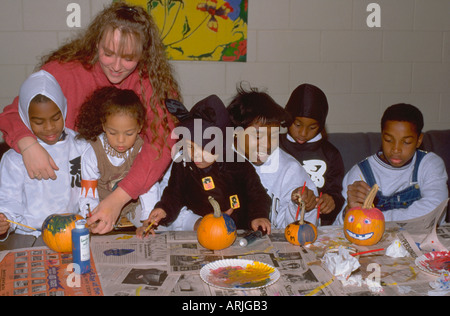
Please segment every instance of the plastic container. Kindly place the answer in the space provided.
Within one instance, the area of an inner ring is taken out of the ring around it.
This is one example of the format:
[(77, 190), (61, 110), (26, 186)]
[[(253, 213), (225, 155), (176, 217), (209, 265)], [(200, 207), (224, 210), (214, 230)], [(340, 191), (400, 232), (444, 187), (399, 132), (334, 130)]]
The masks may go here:
[(89, 230), (85, 227), (86, 223), (86, 220), (78, 220), (75, 225), (75, 229), (72, 230), (72, 250), (73, 262), (75, 266), (75, 273), (80, 274), (84, 274), (89, 272), (91, 268), (90, 257), (90, 237)]
[(240, 239), (239, 243), (241, 247), (244, 247), (251, 244), (252, 243), (261, 238), (264, 236), (263, 232), (259, 230), (257, 230), (247, 235), (241, 239)]

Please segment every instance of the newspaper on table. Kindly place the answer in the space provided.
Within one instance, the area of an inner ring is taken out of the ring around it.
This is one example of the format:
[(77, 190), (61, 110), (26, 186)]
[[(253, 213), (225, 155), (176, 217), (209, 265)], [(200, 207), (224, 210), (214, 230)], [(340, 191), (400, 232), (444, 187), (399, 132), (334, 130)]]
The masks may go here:
[[(447, 203), (445, 201), (434, 210), (418, 219), (387, 224), (385, 233), (378, 245), (371, 247), (354, 246), (346, 239), (342, 227), (336, 226), (320, 227), (317, 241), (305, 247), (294, 246), (286, 242), (283, 231), (276, 231), (245, 247), (239, 246), (239, 239), (247, 233), (240, 231), (236, 242), (229, 248), (219, 251), (211, 251), (200, 246), (195, 232), (164, 232), (140, 241), (133, 235), (91, 236), (92, 273), (82, 276), (80, 285), (74, 286), (71, 271), (67, 269), (72, 260), (68, 255), (55, 253), (44, 247), (0, 252), (0, 295), (80, 295), (187, 296), (241, 296), (245, 295), (264, 296), (345, 295), (427, 295), (434, 291), (430, 286), (438, 278), (419, 270), (415, 263), (416, 258), (429, 251), (450, 249), (450, 224), (436, 227)], [(200, 271), (206, 264), (222, 259), (248, 259), (262, 262), (277, 268), (281, 275), (278, 281), (273, 285), (255, 290), (230, 289), (226, 290), (210, 286), (201, 280)], [(410, 255), (402, 258), (391, 258), (380, 252), (363, 255), (358, 259), (362, 267), (352, 274), (356, 281), (346, 284), (337, 280), (327, 269), (322, 260), (326, 253), (339, 247), (353, 248), (358, 252), (379, 248), (386, 248), (398, 239)], [(374, 291), (370, 286), (370, 282), (359, 282), (373, 279), (381, 285), (381, 291)]]
[[(93, 236), (91, 243), (91, 249), (98, 268), (103, 289), (105, 295), (171, 296), (293, 296), (316, 295), (329, 296), (334, 295), (426, 295), (430, 289), (429, 283), (437, 278), (418, 270), (414, 260), (424, 252), (434, 249), (444, 249), (450, 245), (450, 226), (435, 227), (445, 207), (444, 202), (439, 207), (420, 219), (387, 225), (383, 239), (375, 246), (369, 247), (355, 246), (346, 239), (341, 226), (330, 226), (320, 227), (316, 242), (305, 247), (294, 246), (286, 242), (284, 231), (273, 231), (270, 236), (266, 236), (245, 247), (239, 246), (239, 239), (248, 232), (238, 231), (238, 237), (233, 245), (225, 250), (217, 251), (208, 250), (199, 245), (195, 232), (162, 232), (140, 241), (133, 235)], [(278, 281), (273, 285), (255, 290), (223, 289), (208, 285), (200, 278), (200, 271), (206, 264), (223, 259), (247, 259), (266, 263), (278, 269), (281, 275)], [(354, 248), (358, 252), (379, 248), (386, 248), (396, 240), (399, 240), (408, 252), (409, 256), (402, 258), (392, 258), (385, 255), (384, 251), (362, 255), (359, 259), (361, 267), (352, 274), (365, 282), (345, 284), (337, 280), (327, 269), (321, 259), (327, 252), (340, 246)], [(375, 291), (368, 281), (378, 282), (381, 286)]]
[[(431, 212), (423, 216), (414, 219), (398, 222), (394, 222), (390, 225), (394, 225), (402, 229), (407, 231), (414, 241), (414, 242), (420, 250), (425, 252), (438, 251), (446, 251), (449, 247), (442, 244), (437, 235), (437, 228), (442, 221), (449, 199), (446, 199)], [(421, 252), (416, 255), (420, 256)]]

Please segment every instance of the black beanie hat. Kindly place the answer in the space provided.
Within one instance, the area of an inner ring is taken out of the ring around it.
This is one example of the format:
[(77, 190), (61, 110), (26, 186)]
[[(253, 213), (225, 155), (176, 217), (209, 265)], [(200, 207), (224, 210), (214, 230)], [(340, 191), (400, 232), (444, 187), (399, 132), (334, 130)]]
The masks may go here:
[(320, 125), (320, 131), (324, 128), (328, 111), (328, 102), (326, 96), (323, 91), (319, 88), (313, 85), (309, 84), (302, 84), (295, 89), (292, 93), (288, 102), (285, 108), (287, 112), (291, 115), (294, 120), (296, 116), (297, 117), (306, 117), (314, 119), (318, 121)]
[[(189, 131), (192, 139), (190, 140), (194, 141), (198, 139), (202, 140), (202, 144), (197, 144), (204, 148), (209, 143), (214, 140), (217, 135), (213, 133), (211, 138), (204, 138), (203, 136), (206, 129), (210, 127), (217, 127), (221, 130), (223, 139), (222, 139), (224, 148), (227, 147), (226, 140), (226, 128), (232, 126), (228, 112), (222, 100), (217, 95), (210, 95), (194, 105), (190, 112), (179, 102), (175, 100), (166, 100), (166, 105), (170, 113), (174, 115), (180, 120), (180, 124), (178, 126), (186, 127)], [(197, 123), (201, 119), (201, 135), (195, 135), (196, 132), (200, 132), (200, 130), (194, 128)]]

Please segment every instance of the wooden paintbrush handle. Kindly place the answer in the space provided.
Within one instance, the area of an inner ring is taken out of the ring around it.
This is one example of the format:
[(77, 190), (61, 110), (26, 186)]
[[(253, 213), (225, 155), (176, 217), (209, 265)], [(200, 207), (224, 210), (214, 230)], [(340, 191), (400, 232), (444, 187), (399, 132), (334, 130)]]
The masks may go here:
[(377, 193), (379, 186), (376, 184), (374, 184), (374, 185), (371, 189), (366, 198), (363, 205), (363, 209), (368, 209), (372, 208), (372, 205)]

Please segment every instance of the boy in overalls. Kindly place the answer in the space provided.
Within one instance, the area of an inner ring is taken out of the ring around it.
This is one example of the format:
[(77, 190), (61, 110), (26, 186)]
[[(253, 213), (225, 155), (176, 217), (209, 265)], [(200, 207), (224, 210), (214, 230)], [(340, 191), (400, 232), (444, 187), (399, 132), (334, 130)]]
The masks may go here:
[(396, 104), (386, 109), (381, 121), (381, 129), (382, 147), (380, 151), (354, 166), (345, 176), (343, 182), (343, 195), (346, 201), (340, 214), (334, 224), (342, 224), (346, 211), (354, 207), (361, 207), (370, 189), (376, 183), (380, 187), (374, 202), (376, 208), (380, 209), (383, 213), (386, 221), (400, 221), (420, 217), (432, 211), (443, 201), (448, 198), (447, 175), (443, 160), (433, 152), (428, 153), (418, 149), (422, 143), (423, 116), (419, 109), (409, 104)]

